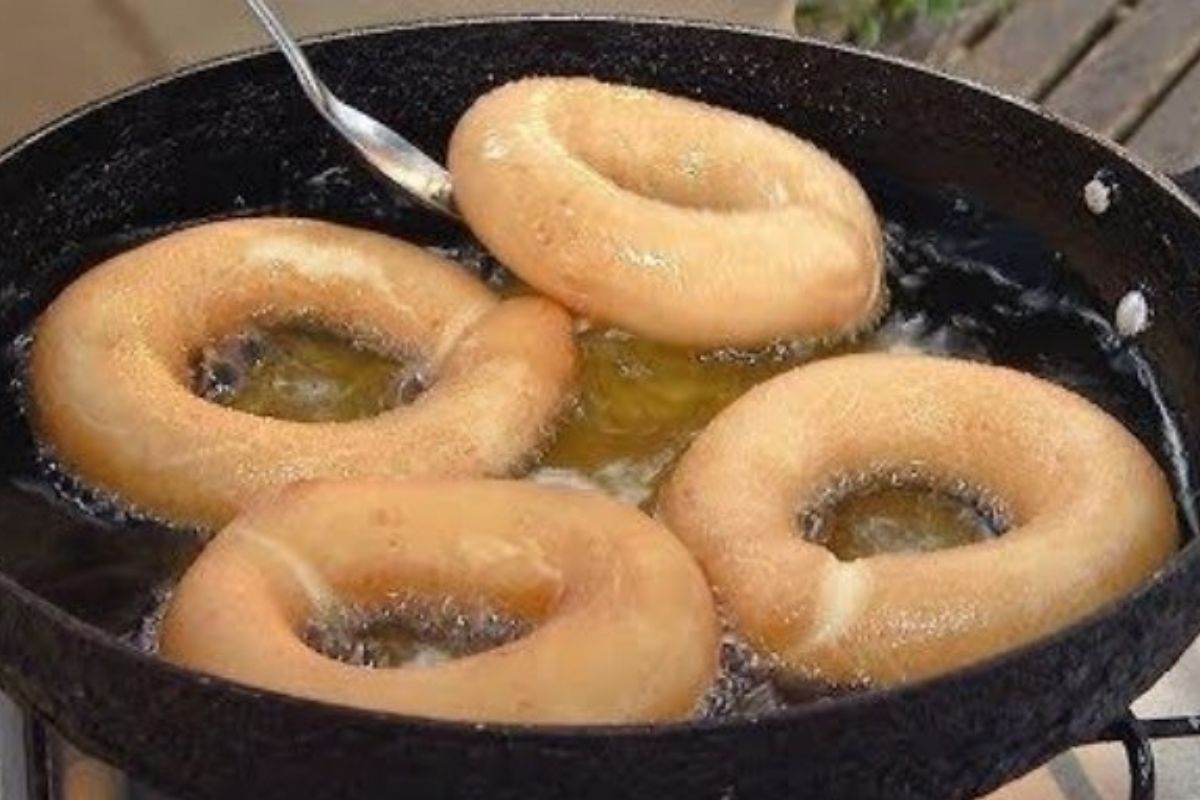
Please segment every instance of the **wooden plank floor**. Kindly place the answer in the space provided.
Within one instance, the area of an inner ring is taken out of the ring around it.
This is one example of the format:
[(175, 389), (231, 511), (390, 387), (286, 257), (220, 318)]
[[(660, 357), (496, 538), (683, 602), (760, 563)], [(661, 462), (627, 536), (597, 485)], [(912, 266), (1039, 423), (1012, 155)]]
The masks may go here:
[(920, 56), (933, 65), (1045, 104), (1047, 108), (1128, 146), (1154, 165), (1171, 173), (1200, 165), (1200, 0), (1023, 0), (1015, 5), (1008, 0), (981, 0), (965, 18), (930, 40)]

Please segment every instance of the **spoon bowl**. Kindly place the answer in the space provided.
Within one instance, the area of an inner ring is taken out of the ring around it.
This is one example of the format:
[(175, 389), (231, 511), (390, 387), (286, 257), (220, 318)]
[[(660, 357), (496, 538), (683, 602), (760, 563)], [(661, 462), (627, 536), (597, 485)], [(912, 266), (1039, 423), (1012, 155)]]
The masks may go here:
[(364, 112), (343, 102), (319, 79), (299, 45), (286, 29), (265, 0), (245, 0), (247, 5), (259, 20), (289, 63), (307, 97), (321, 114), (379, 175), (397, 186), (423, 206), (453, 219), (460, 218), (453, 201), (451, 177), (447, 170), (393, 130)]

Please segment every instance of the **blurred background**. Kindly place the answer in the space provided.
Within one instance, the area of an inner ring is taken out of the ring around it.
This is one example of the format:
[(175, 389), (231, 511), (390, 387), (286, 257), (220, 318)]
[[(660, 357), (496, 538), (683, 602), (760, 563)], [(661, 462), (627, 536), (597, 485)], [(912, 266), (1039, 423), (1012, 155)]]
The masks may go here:
[[(0, 0), (0, 147), (87, 101), (184, 66), (267, 43), (240, 0)], [(725, 21), (895, 48), (908, 48), (916, 58), (925, 56), (964, 7), (977, 8), (1011, 4), (1013, 0), (275, 0), (276, 8), (298, 36), (393, 22), (485, 13), (558, 12), (635, 14)]]
[[(299, 35), (409, 20), (488, 13), (543, 12), (612, 13), (717, 20), (858, 43), (958, 73), (1039, 103), (1127, 146), (1163, 170), (1175, 171), (1199, 164), (1200, 160), (1200, 0), (274, 0), (288, 25)], [(266, 43), (240, 0), (0, 0), (0, 147), (83, 103), (186, 65)]]
[[(182, 66), (267, 43), (240, 0), (0, 0), (0, 146), (89, 100)], [(596, 11), (720, 19), (787, 29), (791, 23), (795, 0), (461, 0), (275, 0), (275, 6), (296, 35), (309, 35), (339, 29), (440, 16), (529, 11)]]

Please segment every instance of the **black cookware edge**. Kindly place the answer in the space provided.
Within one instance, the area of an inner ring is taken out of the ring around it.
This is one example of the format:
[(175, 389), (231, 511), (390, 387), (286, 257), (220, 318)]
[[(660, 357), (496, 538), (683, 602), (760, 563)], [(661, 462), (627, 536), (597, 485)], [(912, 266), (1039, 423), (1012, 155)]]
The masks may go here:
[[(1159, 718), (1141, 719), (1131, 710), (1126, 716), (1095, 737), (1079, 744), (1114, 742), (1122, 744), (1126, 753), (1130, 774), (1130, 800), (1153, 800), (1156, 794), (1156, 765), (1151, 741), (1196, 737), (1200, 737), (1200, 714)], [(1171, 177), (1189, 195), (1200, 203), (1200, 166)]]
[[(1141, 719), (1131, 710), (1126, 716), (1093, 738), (1079, 743), (1083, 745), (1097, 743), (1121, 743), (1126, 753), (1130, 774), (1130, 800), (1154, 800), (1156, 793), (1156, 763), (1151, 741), (1187, 738), (1200, 738), (1200, 714), (1182, 716)], [(32, 768), (28, 776), (29, 800), (53, 800), (54, 783), (51, 773), (53, 760), (50, 727), (38, 717), (29, 717), (25, 738), (25, 748)], [(1189, 195), (1200, 202), (1200, 166), (1171, 177)]]

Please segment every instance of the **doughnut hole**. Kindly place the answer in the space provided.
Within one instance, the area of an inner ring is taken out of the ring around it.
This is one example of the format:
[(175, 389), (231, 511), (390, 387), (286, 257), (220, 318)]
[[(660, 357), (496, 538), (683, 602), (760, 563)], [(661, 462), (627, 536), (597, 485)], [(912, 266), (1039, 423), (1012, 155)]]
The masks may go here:
[(927, 553), (981, 542), (1003, 534), (1009, 527), (1009, 516), (1002, 503), (984, 491), (960, 482), (950, 482), (912, 474), (880, 472), (841, 478), (804, 504), (798, 516), (799, 533), (802, 538), (823, 546), (844, 563), (886, 553)]
[(344, 607), (310, 618), (303, 634), (304, 642), (318, 653), (350, 665), (377, 668), (395, 668), (413, 666), (429, 666), (488, 651), (517, 640), (531, 632), (534, 626), (531, 621), (480, 603), (467, 604), (448, 598), (438, 601), (417, 597), (405, 597), (375, 608)]
[(818, 206), (852, 224), (870, 216), (870, 209), (859, 197), (827, 190), (840, 169), (812, 158), (820, 150), (779, 130), (727, 111), (715, 108), (706, 124), (698, 124), (694, 105), (678, 102), (662, 102), (655, 94), (630, 87), (597, 95), (580, 91), (570, 92), (548, 109), (548, 125), (568, 154), (627, 192), (685, 209), (726, 213), (767, 211), (801, 204)]
[(334, 330), (314, 320), (296, 319), (273, 325), (250, 327), (206, 347), (196, 354), (193, 389), (198, 396), (231, 408), (264, 417), (304, 422), (346, 421), (373, 417), (387, 410), (414, 402), (432, 383), (428, 361), (423, 357), (379, 346), (372, 339)]

